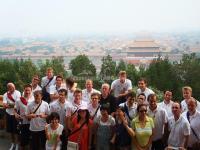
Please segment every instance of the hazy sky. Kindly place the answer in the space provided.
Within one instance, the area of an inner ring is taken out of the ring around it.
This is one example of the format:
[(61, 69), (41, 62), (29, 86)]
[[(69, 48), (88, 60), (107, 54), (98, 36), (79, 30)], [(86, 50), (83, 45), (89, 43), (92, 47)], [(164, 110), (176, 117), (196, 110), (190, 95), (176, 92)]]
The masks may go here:
[(126, 32), (153, 31), (177, 31), (200, 30), (200, 0), (0, 0), (0, 36), (29, 36), (34, 35), (57, 34), (63, 34), (74, 33), (78, 34), (87, 33), (107, 33)]

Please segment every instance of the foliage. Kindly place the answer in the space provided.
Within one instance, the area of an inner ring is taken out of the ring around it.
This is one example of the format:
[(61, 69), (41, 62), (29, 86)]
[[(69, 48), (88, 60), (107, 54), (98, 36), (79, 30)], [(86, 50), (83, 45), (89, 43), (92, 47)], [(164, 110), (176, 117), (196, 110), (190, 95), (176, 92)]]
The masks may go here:
[(116, 68), (116, 75), (117, 77), (120, 71), (125, 71), (127, 68), (127, 64), (122, 60), (120, 60)]
[(70, 68), (72, 71), (73, 76), (77, 77), (76, 78), (76, 82), (78, 83), (78, 87), (82, 89), (85, 88), (85, 80), (90, 79), (96, 78), (96, 69), (94, 65), (89, 59), (86, 55), (80, 55), (75, 58), (76, 59), (71, 60), (70, 65), (69, 63)]
[[(146, 71), (146, 75), (150, 85), (151, 85), (162, 91), (169, 90), (170, 90), (176, 95), (178, 95), (179, 92), (178, 92), (180, 84), (179, 80), (178, 79), (177, 74), (175, 73), (173, 65), (169, 62), (168, 58), (161, 59), (163, 58), (159, 57), (152, 62), (149, 67)], [(172, 79), (174, 80), (171, 80)]]
[(69, 65), (70, 69), (72, 70), (72, 74), (75, 76), (96, 76), (96, 69), (94, 65), (89, 59), (86, 55), (78, 55), (75, 59), (71, 60), (70, 64)]
[(102, 62), (100, 74), (100, 78), (105, 82), (110, 83), (112, 79), (113, 78), (115, 77), (116, 67), (116, 62), (111, 59), (113, 58), (109, 55), (106, 55), (108, 56), (102, 58)]
[(39, 71), (38, 70), (36, 66), (30, 59), (26, 60), (20, 59), (22, 60), (13, 60), (11, 61), (6, 59), (4, 60), (0, 60), (0, 84), (0, 92), (1, 94), (5, 92), (6, 91), (6, 87), (7, 83), (12, 82), (15, 84), (17, 89), (21, 91), (23, 90), (23, 86), (26, 84), (30, 83), (33, 76), (35, 74)]
[[(200, 99), (200, 80), (200, 58), (195, 55), (197, 54), (193, 53), (191, 55), (187, 54), (184, 54), (180, 63), (176, 62), (175, 64), (174, 62), (174, 66), (176, 73), (178, 76), (180, 80), (178, 81), (182, 84), (181, 85), (180, 87), (185, 86), (191, 86), (193, 90), (193, 96), (198, 99)], [(180, 91), (181, 93), (181, 88)]]
[(64, 61), (63, 57), (54, 57), (50, 60), (48, 59), (44, 62), (46, 63), (40, 63), (39, 65), (40, 71), (40, 75), (41, 77), (45, 76), (46, 72), (46, 70), (48, 67), (52, 67), (54, 71), (54, 74), (57, 75), (63, 75), (61, 76), (66, 77), (67, 75), (67, 73), (64, 68)]

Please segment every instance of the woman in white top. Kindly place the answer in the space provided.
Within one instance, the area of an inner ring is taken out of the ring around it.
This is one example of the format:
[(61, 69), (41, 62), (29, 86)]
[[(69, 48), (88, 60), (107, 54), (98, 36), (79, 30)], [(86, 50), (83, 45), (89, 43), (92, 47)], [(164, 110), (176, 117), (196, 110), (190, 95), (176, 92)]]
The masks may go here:
[(63, 124), (62, 126), (59, 122), (60, 118), (58, 113), (54, 112), (52, 112), (49, 117), (50, 124), (46, 125), (45, 128), (46, 140), (47, 138), (46, 143), (46, 150), (60, 150), (61, 146), (60, 135), (62, 134), (63, 128)]

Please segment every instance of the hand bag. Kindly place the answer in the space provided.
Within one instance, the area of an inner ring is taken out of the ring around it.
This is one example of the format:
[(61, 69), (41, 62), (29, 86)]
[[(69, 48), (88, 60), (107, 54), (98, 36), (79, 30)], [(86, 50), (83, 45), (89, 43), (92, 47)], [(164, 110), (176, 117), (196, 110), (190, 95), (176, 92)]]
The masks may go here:
[(79, 150), (79, 144), (75, 142), (68, 141), (67, 148), (67, 150)]

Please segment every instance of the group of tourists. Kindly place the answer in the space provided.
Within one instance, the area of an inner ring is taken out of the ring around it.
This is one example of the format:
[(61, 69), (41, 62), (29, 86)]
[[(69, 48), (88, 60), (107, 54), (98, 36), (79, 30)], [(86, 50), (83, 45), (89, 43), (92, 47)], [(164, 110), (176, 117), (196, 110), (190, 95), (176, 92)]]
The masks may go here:
[(160, 103), (156, 94), (148, 87), (146, 78), (140, 78), (138, 82), (138, 89), (133, 92), (131, 80), (127, 79), (127, 75), (125, 71), (119, 71), (119, 78), (113, 81), (111, 85), (103, 83), (99, 92), (93, 85), (93, 81), (90, 79), (85, 80), (85, 89), (81, 90), (77, 88), (78, 86), (72, 77), (65, 79), (60, 75), (54, 76), (52, 68), (48, 68), (45, 76), (40, 80), (39, 76), (35, 75), (30, 83), (24, 86), (22, 93), (16, 90), (14, 83), (7, 83), (7, 91), (3, 96), (3, 106), (6, 110), (7, 130), (11, 136), (11, 145), (10, 150), (24, 150), (28, 149), (33, 150), (65, 150), (69, 149), (90, 150), (173, 150), (200, 150), (200, 104), (192, 95), (192, 88), (188, 86), (182, 87), (183, 99), (180, 104), (177, 100), (172, 100), (172, 91), (168, 90), (164, 92), (164, 99)]

